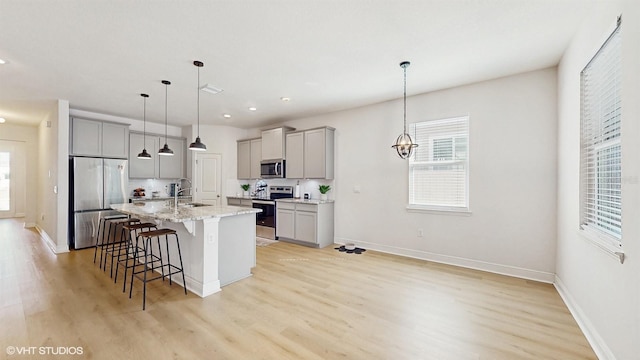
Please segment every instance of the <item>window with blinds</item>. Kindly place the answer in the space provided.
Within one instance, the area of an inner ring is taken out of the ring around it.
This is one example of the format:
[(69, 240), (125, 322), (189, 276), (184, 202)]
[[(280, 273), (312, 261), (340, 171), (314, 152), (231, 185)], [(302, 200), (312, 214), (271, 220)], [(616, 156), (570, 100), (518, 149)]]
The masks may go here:
[(622, 238), (621, 147), (620, 143), (621, 131), (621, 43), (620, 24), (581, 73), (581, 154), (580, 163), (581, 229), (610, 244), (620, 247)]
[(468, 211), (468, 163), (469, 143), (468, 116), (460, 117), (428, 121), (410, 124), (408, 131), (419, 146), (414, 151), (414, 155), (409, 160), (409, 207), (414, 208), (432, 210), (449, 210)]

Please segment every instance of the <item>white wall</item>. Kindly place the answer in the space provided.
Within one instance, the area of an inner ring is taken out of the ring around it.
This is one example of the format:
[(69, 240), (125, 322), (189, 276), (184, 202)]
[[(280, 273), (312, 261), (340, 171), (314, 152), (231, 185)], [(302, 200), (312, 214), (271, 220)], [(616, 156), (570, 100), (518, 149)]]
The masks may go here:
[(68, 215), (68, 152), (69, 130), (69, 108), (68, 101), (58, 100), (52, 106), (49, 113), (40, 124), (38, 130), (38, 189), (36, 226), (51, 249), (56, 253), (69, 252), (67, 241)]
[(12, 178), (12, 186), (15, 186), (15, 194), (16, 198), (15, 207), (16, 217), (24, 217), (25, 227), (31, 227), (35, 226), (36, 212), (37, 189), (38, 159), (38, 128), (34, 126), (24, 126), (8, 124), (3, 124), (0, 128), (2, 132), (0, 136), (0, 140), (7, 140), (13, 142), (16, 150), (15, 157), (15, 162), (16, 174)]
[[(594, 348), (601, 359), (640, 359), (640, 256), (640, 129), (638, 125), (640, 114), (640, 4), (636, 1), (601, 2), (577, 33), (562, 59), (558, 71), (559, 112), (558, 143), (558, 219), (557, 274), (556, 285)], [(621, 13), (623, 17), (622, 34), (622, 132), (623, 203), (622, 207), (623, 219), (622, 230), (624, 251), (627, 257), (623, 265), (618, 260), (592, 244), (578, 233), (579, 217), (580, 84), (580, 72), (613, 30), (616, 18)]]
[[(550, 282), (554, 280), (556, 233), (556, 137), (557, 118), (556, 69), (552, 68), (411, 97), (407, 101), (408, 122), (419, 121), (469, 114), (470, 121), (470, 216), (408, 212), (406, 208), (408, 196), (408, 163), (398, 158), (391, 146), (402, 129), (402, 100), (395, 101), (288, 122), (289, 126), (302, 129), (326, 125), (336, 128), (334, 189), (331, 195), (335, 200), (335, 233), (337, 242), (353, 242), (363, 247)], [(418, 229), (424, 229), (424, 237), (418, 237)], [(360, 187), (360, 194), (353, 191), (354, 187)]]

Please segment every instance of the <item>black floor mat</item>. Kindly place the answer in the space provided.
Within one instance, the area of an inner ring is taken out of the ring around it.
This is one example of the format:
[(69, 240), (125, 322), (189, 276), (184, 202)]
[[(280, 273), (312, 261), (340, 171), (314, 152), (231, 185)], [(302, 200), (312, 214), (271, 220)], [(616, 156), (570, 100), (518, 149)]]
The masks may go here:
[(360, 254), (366, 251), (366, 249), (356, 247), (355, 249), (351, 250), (346, 249), (344, 245), (341, 246), (336, 248), (335, 249), (341, 252), (351, 253)]

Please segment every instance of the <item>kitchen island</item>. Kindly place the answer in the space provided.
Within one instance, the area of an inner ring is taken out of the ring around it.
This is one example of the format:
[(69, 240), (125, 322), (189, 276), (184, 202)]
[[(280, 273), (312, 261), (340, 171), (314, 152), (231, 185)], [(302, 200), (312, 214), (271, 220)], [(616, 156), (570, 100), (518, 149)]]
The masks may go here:
[[(155, 222), (159, 228), (169, 228), (177, 231), (179, 237), (187, 289), (200, 296), (205, 297), (220, 291), (222, 286), (251, 276), (251, 270), (256, 264), (256, 214), (262, 210), (252, 208), (229, 206), (202, 206), (185, 204), (176, 206), (171, 202), (151, 201), (110, 205), (113, 210), (138, 218), (144, 221)], [(177, 250), (170, 245), (171, 261), (177, 263)]]

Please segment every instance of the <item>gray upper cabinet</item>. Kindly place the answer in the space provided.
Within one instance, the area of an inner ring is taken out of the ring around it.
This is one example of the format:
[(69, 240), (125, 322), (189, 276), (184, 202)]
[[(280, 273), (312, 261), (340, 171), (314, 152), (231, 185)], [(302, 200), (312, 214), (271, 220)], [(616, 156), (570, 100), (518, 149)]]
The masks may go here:
[(334, 175), (334, 129), (328, 127), (316, 129), (308, 130), (304, 132), (304, 177), (312, 179), (333, 179)]
[(246, 140), (242, 141), (237, 141), (237, 179), (250, 179), (251, 151), (251, 147), (250, 140)]
[(333, 179), (334, 175), (334, 145), (335, 129), (328, 127), (312, 129), (294, 133), (290, 133), (286, 135), (286, 164), (287, 170), (286, 174), (287, 178), (302, 179)]
[(281, 159), (285, 157), (284, 150), (284, 137), (283, 128), (278, 128), (262, 131), (262, 157), (261, 155), (262, 160), (266, 160)]
[[(130, 133), (129, 165), (129, 178), (144, 178), (146, 179), (158, 177), (158, 162), (157, 158), (158, 146), (159, 143), (158, 136), (146, 135), (146, 139), (142, 133)], [(152, 157), (151, 159), (138, 159), (137, 156), (142, 151), (144, 147)]]
[(123, 158), (127, 158), (129, 145), (129, 127), (118, 124), (108, 123), (102, 123), (102, 154), (104, 157)]
[(70, 153), (73, 155), (96, 156), (102, 156), (102, 122), (98, 121), (75, 118), (72, 118), (71, 126), (72, 130), (71, 138), (71, 145)]
[[(170, 149), (174, 152), (174, 156), (157, 156), (159, 160), (159, 179), (176, 179), (185, 177), (184, 167), (185, 163), (184, 159), (186, 154), (185, 151), (185, 140), (183, 139), (167, 138), (167, 143)], [(164, 146), (164, 138), (159, 138), (160, 149)]]
[(128, 152), (129, 130), (129, 126), (124, 124), (119, 124), (79, 118), (71, 118), (71, 144), (70, 155), (118, 158), (127, 158)]
[[(158, 150), (164, 146), (165, 140), (164, 136), (148, 134), (144, 138), (142, 133), (131, 132), (130, 136), (129, 159), (129, 178), (154, 179), (176, 179), (185, 177), (186, 153), (186, 140), (183, 138), (167, 138), (167, 143), (170, 149), (174, 152), (174, 156), (158, 156)], [(152, 159), (150, 160), (142, 160), (137, 158), (137, 154), (140, 153), (145, 146)], [(145, 145), (143, 141), (147, 141)]]
[(250, 150), (251, 154), (250, 163), (250, 179), (257, 179), (261, 178), (261, 170), (262, 148), (262, 139), (254, 139), (250, 141)]
[(296, 129), (289, 127), (274, 128), (276, 129), (263, 130), (261, 138), (262, 139), (261, 148), (262, 149), (261, 160), (269, 160), (284, 159), (286, 154), (285, 153), (285, 134)]
[(304, 132), (297, 132), (293, 133), (288, 133), (286, 136), (286, 178), (300, 179), (304, 178)]
[(241, 140), (237, 142), (237, 179), (257, 179), (261, 178), (260, 163), (262, 156), (262, 141), (259, 137), (258, 139)]

